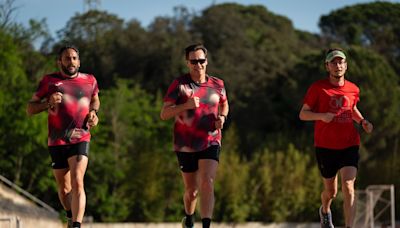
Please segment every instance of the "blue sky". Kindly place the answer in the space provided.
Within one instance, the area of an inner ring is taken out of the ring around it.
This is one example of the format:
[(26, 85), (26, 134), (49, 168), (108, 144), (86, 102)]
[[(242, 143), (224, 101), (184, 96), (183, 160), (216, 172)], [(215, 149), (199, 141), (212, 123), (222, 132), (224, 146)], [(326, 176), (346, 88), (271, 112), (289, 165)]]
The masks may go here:
[[(147, 27), (157, 16), (173, 16), (173, 6), (185, 6), (191, 11), (199, 13), (204, 9), (213, 4), (217, 4), (227, 2), (233, 2), (245, 5), (263, 5), (271, 12), (288, 17), (292, 22), (296, 29), (307, 31), (315, 33), (319, 33), (318, 22), (321, 15), (325, 15), (334, 10), (347, 6), (361, 3), (374, 2), (370, 0), (238, 0), (234, 1), (212, 0), (96, 0), (101, 3), (99, 9), (115, 14), (126, 21), (133, 19), (140, 21), (143, 27)], [(29, 19), (35, 19), (39, 20), (45, 18), (47, 19), (47, 23), (52, 34), (65, 27), (68, 20), (77, 13), (83, 13), (87, 8), (83, 0), (15, 0), (15, 4), (18, 8), (15, 14), (15, 20), (26, 25), (28, 24)], [(393, 0), (389, 2), (400, 2), (400, 0)], [(5, 0), (0, 0), (1, 3)]]

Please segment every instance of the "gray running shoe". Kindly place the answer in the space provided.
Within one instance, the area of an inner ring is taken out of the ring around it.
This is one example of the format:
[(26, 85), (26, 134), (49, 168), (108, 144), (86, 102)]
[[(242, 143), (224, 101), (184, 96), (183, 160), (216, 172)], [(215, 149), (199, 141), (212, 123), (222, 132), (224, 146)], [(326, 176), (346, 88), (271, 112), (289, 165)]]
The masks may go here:
[(186, 224), (186, 218), (185, 216), (182, 220), (182, 228), (194, 228), (194, 225), (190, 226), (186, 226), (185, 222)]
[(73, 223), (72, 218), (68, 218), (67, 216), (67, 228), (73, 228)]
[(323, 213), (322, 209), (322, 205), (319, 209), (320, 220), (321, 228), (334, 228), (334, 226), (332, 220), (332, 216), (331, 212), (325, 213)]

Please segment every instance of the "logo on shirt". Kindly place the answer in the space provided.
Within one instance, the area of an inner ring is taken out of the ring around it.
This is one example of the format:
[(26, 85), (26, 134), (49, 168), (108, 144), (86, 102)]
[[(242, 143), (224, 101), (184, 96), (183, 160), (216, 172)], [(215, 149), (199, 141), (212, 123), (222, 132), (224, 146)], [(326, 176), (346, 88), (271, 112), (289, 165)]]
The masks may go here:
[(329, 103), (330, 109), (329, 111), (336, 114), (333, 121), (339, 123), (348, 123), (352, 122), (352, 118), (351, 103), (350, 98), (344, 95), (342, 96), (332, 96)]
[(346, 96), (332, 96), (329, 103), (331, 109), (335, 111), (341, 110), (345, 109), (346, 110), (350, 109), (350, 99)]

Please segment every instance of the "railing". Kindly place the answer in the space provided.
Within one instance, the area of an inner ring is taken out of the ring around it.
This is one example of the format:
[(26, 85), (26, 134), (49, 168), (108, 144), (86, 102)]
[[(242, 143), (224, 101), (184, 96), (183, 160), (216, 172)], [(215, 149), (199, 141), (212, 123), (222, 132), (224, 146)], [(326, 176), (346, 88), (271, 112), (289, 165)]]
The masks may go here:
[(54, 215), (58, 215), (58, 212), (50, 206), (34, 196), (28, 192), (18, 186), (6, 178), (4, 176), (0, 175), (0, 180), (18, 192), (34, 202), (38, 205), (44, 208), (50, 212), (56, 214)]
[(5, 218), (0, 218), (0, 226), (1, 228), (5, 228), (6, 227), (2, 224), (4, 223), (8, 223), (8, 228), (12, 228), (15, 220), (15, 227), (17, 228), (21, 228), (20, 223), (20, 219), (17, 217), (7, 217)]

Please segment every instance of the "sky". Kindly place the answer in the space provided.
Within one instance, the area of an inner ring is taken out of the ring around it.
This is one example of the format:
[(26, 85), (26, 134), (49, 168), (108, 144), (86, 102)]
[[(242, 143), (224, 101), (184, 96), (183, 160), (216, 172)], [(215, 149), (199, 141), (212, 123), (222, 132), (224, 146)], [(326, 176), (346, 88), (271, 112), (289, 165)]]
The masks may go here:
[[(173, 16), (173, 8), (176, 6), (186, 6), (192, 12), (201, 13), (201, 11), (213, 4), (232, 2), (244, 5), (263, 5), (270, 11), (276, 14), (284, 16), (290, 19), (296, 29), (315, 33), (319, 33), (318, 23), (320, 16), (329, 14), (332, 11), (351, 5), (362, 3), (375, 2), (372, 0), (233, 0), (229, 1), (219, 0), (90, 0), (93, 2), (100, 2), (98, 10), (103, 10), (116, 15), (120, 18), (126, 21), (136, 19), (141, 23), (142, 27), (146, 27), (158, 16)], [(34, 19), (39, 20), (46, 18), (49, 29), (52, 35), (55, 36), (56, 32), (64, 28), (69, 19), (77, 13), (84, 13), (88, 8), (85, 0), (14, 0), (14, 4), (17, 8), (14, 14), (14, 20), (27, 26), (29, 19)], [(400, 3), (400, 0), (392, 0), (389, 2), (396, 2)], [(1, 3), (6, 0), (0, 0)]]

